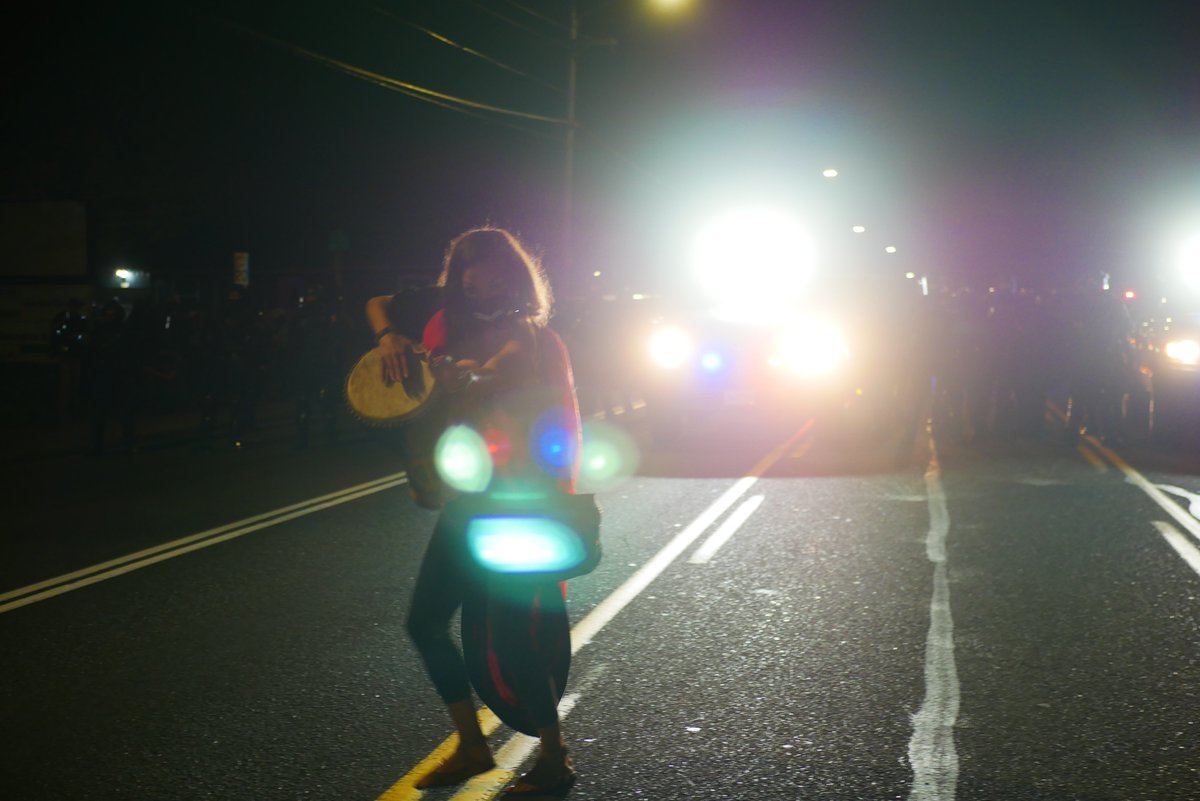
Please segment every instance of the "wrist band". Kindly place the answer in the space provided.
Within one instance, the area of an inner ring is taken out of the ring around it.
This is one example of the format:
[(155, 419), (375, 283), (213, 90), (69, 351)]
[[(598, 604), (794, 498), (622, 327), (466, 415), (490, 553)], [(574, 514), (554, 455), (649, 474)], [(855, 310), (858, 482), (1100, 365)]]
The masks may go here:
[(383, 329), (376, 334), (377, 341), (381, 340), (383, 336), (394, 333), (393, 327), (389, 325), (384, 327)]

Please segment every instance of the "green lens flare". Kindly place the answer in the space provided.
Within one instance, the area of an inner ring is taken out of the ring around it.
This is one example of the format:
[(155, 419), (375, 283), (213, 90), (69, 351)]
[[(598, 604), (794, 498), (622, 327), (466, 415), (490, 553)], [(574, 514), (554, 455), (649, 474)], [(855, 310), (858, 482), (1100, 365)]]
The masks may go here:
[(636, 473), (640, 458), (640, 452), (632, 437), (618, 427), (601, 421), (589, 421), (583, 425), (583, 449), (579, 480), (579, 491), (589, 493), (605, 491), (616, 487)]
[(482, 436), (472, 428), (464, 425), (450, 426), (442, 435), (435, 448), (435, 462), (438, 473), (444, 482), (452, 488), (462, 492), (482, 492), (490, 485), (493, 472), (493, 465), (487, 445)]

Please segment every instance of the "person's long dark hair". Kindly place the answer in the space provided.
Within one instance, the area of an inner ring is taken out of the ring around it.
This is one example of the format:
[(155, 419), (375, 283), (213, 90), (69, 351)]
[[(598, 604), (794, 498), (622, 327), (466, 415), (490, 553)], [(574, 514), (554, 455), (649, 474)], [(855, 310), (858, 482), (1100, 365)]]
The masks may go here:
[(534, 325), (545, 326), (549, 320), (553, 300), (551, 288), (538, 260), (526, 250), (515, 236), (504, 229), (486, 226), (467, 231), (456, 237), (448, 246), (438, 284), (442, 288), (447, 317), (447, 325), (452, 338), (456, 339), (472, 327), (468, 306), (462, 287), (464, 273), (472, 265), (487, 261), (497, 266), (502, 272), (506, 284), (509, 288), (506, 297), (512, 311), (528, 317)]

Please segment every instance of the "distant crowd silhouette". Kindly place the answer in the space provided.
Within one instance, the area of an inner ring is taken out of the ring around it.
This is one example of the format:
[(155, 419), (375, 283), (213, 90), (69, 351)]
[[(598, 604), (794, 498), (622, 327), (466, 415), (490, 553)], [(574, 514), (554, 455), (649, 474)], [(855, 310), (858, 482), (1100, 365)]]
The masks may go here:
[(308, 446), (311, 431), (318, 426), (327, 436), (334, 433), (342, 405), (342, 382), (351, 359), (359, 354), (362, 332), (347, 324), (339, 298), (331, 297), (318, 285), (309, 286), (294, 308), (261, 309), (241, 286), (230, 286), (215, 303), (206, 305), (174, 292), (159, 304), (140, 297), (127, 306), (114, 298), (87, 306), (75, 298), (54, 318), (49, 349), (59, 368), (56, 410), (60, 420), (87, 419), (93, 452), (105, 451), (113, 425), (120, 430), (120, 448), (137, 448), (139, 419), (149, 414), (194, 414), (194, 441), (201, 448), (219, 442), (238, 443), (257, 423), (263, 400), (294, 400), (296, 443)]

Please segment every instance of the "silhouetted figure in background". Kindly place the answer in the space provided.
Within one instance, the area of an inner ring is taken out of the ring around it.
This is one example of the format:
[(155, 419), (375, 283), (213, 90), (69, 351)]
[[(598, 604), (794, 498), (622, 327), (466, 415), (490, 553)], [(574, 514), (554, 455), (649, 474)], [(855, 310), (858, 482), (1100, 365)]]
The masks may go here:
[(228, 291), (208, 329), (209, 348), (201, 356), (205, 387), (202, 402), (202, 439), (208, 443), (216, 436), (221, 407), (228, 407), (229, 423), (228, 433), (233, 444), (239, 445), (244, 434), (254, 426), (263, 365), (264, 344), (257, 314), (250, 302), (243, 287), (234, 284)]
[(1130, 341), (1134, 328), (1127, 309), (1119, 299), (1107, 291), (1107, 275), (1101, 273), (1091, 279), (1079, 282), (1075, 291), (1065, 298), (1064, 319), (1066, 326), (1066, 373), (1069, 383), (1066, 435), (1072, 442), (1085, 432), (1101, 438), (1120, 438), (1123, 397), (1130, 388), (1129, 372), (1134, 368)]
[(84, 359), (87, 345), (88, 323), (81, 301), (77, 298), (70, 298), (66, 308), (58, 313), (53, 320), (50, 342), (50, 354), (59, 364), (57, 393), (55, 411), (61, 420), (78, 410), (81, 398)]
[(104, 304), (94, 318), (88, 338), (89, 342), (85, 364), (85, 378), (91, 428), (92, 453), (99, 454), (105, 451), (108, 423), (115, 419), (120, 423), (123, 447), (133, 449), (135, 442), (134, 420), (135, 406), (134, 388), (136, 363), (131, 341), (125, 329), (125, 312), (119, 302), (114, 299)]
[(320, 287), (309, 286), (295, 314), (287, 336), (293, 389), (296, 399), (297, 444), (301, 447), (308, 447), (313, 412), (320, 416), (322, 428), (326, 436), (332, 436), (336, 425), (338, 409), (341, 403), (345, 356), (340, 320), (335, 306), (326, 299)]
[(933, 410), (933, 422), (935, 429), (959, 444), (971, 444), (980, 433), (990, 429), (990, 403), (993, 377), (990, 373), (993, 352), (987, 340), (989, 328), (993, 325), (988, 319), (989, 307), (986, 296), (965, 289), (941, 296), (933, 306), (936, 318), (935, 387)]

